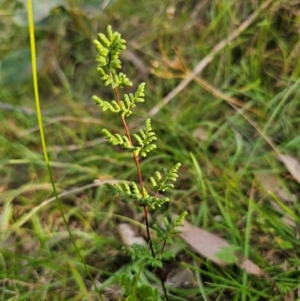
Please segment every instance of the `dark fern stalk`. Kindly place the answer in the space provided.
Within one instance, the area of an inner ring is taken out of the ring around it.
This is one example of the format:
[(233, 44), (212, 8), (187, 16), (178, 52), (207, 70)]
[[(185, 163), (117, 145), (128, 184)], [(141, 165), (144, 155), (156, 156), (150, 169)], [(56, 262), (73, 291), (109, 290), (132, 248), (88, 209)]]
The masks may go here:
[[(154, 229), (157, 234), (157, 238), (153, 240), (150, 234), (150, 229), (148, 217), (148, 210), (157, 208), (170, 200), (166, 197), (159, 195), (175, 185), (171, 183), (176, 180), (180, 163), (178, 163), (169, 170), (164, 169), (162, 174), (156, 170), (155, 177), (150, 177), (150, 181), (155, 191), (155, 195), (150, 195), (145, 188), (140, 163), (141, 158), (147, 156), (150, 151), (157, 147), (154, 143), (157, 139), (151, 125), (151, 119), (146, 119), (144, 128), (139, 130), (139, 133), (131, 134), (126, 120), (132, 113), (137, 103), (144, 102), (144, 97), (145, 83), (141, 83), (134, 94), (123, 94), (122, 99), (119, 93), (119, 89), (132, 85), (127, 76), (121, 72), (117, 74), (117, 69), (121, 69), (121, 62), (119, 59), (120, 52), (126, 48), (126, 41), (122, 39), (119, 33), (113, 32), (109, 25), (107, 38), (104, 34), (98, 34), (99, 40), (94, 40), (97, 50), (97, 54), (98, 70), (100, 74), (100, 78), (106, 86), (111, 86), (114, 92), (115, 99), (111, 101), (106, 101), (97, 96), (92, 96), (95, 103), (104, 111), (109, 111), (120, 116), (125, 130), (125, 135), (115, 134), (104, 128), (103, 133), (106, 139), (113, 145), (122, 147), (132, 153), (136, 168), (138, 177), (138, 185), (134, 182), (121, 185), (116, 185), (106, 184), (112, 195), (120, 194), (119, 195), (136, 201), (143, 206), (147, 235), (150, 251), (142, 245), (134, 244), (125, 249), (131, 256), (133, 260), (139, 260), (154, 267), (161, 269), (163, 260), (170, 259), (176, 255), (165, 250), (165, 246), (172, 243), (171, 236), (178, 233), (177, 227), (182, 225), (186, 213), (181, 214), (178, 218), (172, 219), (171, 224), (165, 217), (164, 222), (165, 226), (163, 231), (159, 226), (154, 225)], [(154, 288), (146, 284), (138, 285), (139, 280), (137, 275), (133, 276), (122, 274), (120, 282), (128, 301), (145, 300), (150, 301), (159, 300), (158, 291)], [(165, 299), (169, 300), (162, 277), (160, 277)], [(131, 291), (133, 287), (136, 289), (134, 295)], [(136, 143), (133, 143), (133, 136)]]

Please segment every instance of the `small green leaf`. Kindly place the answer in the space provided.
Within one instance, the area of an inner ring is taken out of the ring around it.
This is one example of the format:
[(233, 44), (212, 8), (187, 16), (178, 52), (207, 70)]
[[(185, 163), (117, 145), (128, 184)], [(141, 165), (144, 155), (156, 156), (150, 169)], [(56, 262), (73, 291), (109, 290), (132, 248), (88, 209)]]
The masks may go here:
[[(175, 253), (173, 251), (169, 250), (164, 250), (163, 254), (162, 255), (162, 259), (167, 261), (175, 258)], [(172, 242), (171, 238), (170, 241), (168, 244), (171, 244)]]
[(237, 255), (236, 257), (235, 253), (240, 250), (240, 247), (232, 245), (228, 246), (225, 246), (221, 248), (220, 249), (215, 255), (217, 258), (229, 264), (236, 263), (238, 260)]
[(169, 171), (168, 171), (165, 167), (163, 171), (164, 175), (164, 179), (162, 176), (160, 172), (158, 171), (157, 170), (155, 174), (156, 178), (156, 181), (154, 177), (150, 178), (150, 180), (154, 188), (159, 192), (163, 192), (169, 189), (169, 188), (173, 188), (174, 186), (171, 182), (176, 181), (176, 180), (178, 176), (177, 172), (179, 168), (181, 165), (182, 164), (178, 163), (172, 167)]

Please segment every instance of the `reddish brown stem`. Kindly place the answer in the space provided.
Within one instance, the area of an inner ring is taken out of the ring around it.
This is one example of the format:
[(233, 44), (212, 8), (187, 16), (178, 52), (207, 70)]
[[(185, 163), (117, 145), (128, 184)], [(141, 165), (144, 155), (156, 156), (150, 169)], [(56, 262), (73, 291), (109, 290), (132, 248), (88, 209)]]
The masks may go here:
[[(144, 197), (143, 180), (140, 166), (139, 161), (139, 159), (135, 153), (134, 151), (133, 154), (133, 155), (135, 163), (137, 170), (139, 181), (140, 188), (142, 197)], [(133, 145), (129, 129), (124, 116), (121, 116), (122, 122), (124, 127), (131, 146), (133, 146)], [(119, 95), (118, 90), (117, 88), (114, 88), (114, 92), (115, 94), (116, 100), (120, 108), (120, 99)], [(111, 77), (112, 79), (112, 74)]]

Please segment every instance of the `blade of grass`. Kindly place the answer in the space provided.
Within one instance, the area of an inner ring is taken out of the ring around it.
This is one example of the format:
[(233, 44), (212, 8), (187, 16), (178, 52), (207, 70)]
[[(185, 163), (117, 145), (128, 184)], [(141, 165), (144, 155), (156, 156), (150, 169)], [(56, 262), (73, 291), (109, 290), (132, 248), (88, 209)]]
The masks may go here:
[[(203, 178), (203, 174), (201, 169), (193, 153), (190, 153), (191, 158), (195, 169), (196, 170), (197, 178), (199, 184), (199, 188), (201, 193), (201, 197), (203, 200), (203, 204), (207, 203), (206, 202), (207, 198), (207, 189)], [(206, 227), (207, 225), (208, 220), (207, 219), (207, 215), (206, 213), (203, 217), (204, 219), (202, 222), (203, 226)], [(199, 220), (198, 220), (194, 222), (196, 222), (197, 225), (199, 222)], [(203, 207), (205, 205), (202, 205), (202, 206)], [(200, 214), (196, 215), (199, 216), (199, 215)]]
[[(59, 200), (50, 164), (47, 152), (45, 136), (43, 128), (43, 124), (40, 104), (38, 84), (37, 73), (37, 68), (35, 40), (35, 35), (33, 13), (33, 8), (31, 0), (27, 0), (27, 6), (29, 29), (30, 43), (32, 70), (33, 84), (37, 115), (40, 134), (44, 157), (47, 168), (56, 202), (57, 204), (70, 238), (80, 259), (84, 266), (87, 272), (90, 279), (94, 285), (95, 289), (97, 290), (97, 287), (91, 274), (76, 243), (68, 224), (66, 218), (64, 214), (60, 200)], [(97, 291), (101, 300), (105, 301), (99, 291)]]
[(69, 265), (71, 270), (73, 274), (73, 276), (80, 290), (80, 291), (85, 298), (83, 299), (86, 300), (92, 300), (91, 297), (90, 297), (85, 285), (80, 274), (78, 270), (73, 264), (74, 263), (69, 262)]
[[(250, 246), (251, 224), (253, 212), (253, 199), (254, 187), (254, 183), (253, 183), (249, 198), (248, 207), (246, 218), (245, 236), (244, 243), (244, 257), (248, 259)], [(247, 297), (247, 293), (245, 289), (246, 289), (248, 280), (248, 274), (244, 271), (243, 270), (242, 279), (242, 285), (244, 288), (241, 292), (241, 301), (246, 301)]]

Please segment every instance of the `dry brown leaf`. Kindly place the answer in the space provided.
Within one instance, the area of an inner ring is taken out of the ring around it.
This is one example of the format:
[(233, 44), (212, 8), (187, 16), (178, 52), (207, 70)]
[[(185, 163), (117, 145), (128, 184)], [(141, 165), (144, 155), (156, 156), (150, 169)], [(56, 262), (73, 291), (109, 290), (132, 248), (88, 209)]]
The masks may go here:
[(140, 236), (136, 236), (136, 234), (134, 230), (132, 229), (130, 225), (125, 223), (121, 223), (118, 227), (118, 231), (124, 244), (127, 246), (131, 245), (132, 244), (139, 244), (144, 246), (148, 245), (147, 244), (144, 238)]
[(297, 228), (297, 224), (294, 219), (290, 216), (286, 214), (287, 215), (285, 215), (281, 218), (282, 222), (286, 224), (288, 226), (293, 228)]
[(168, 275), (166, 280), (166, 284), (173, 287), (180, 288), (190, 288), (197, 287), (197, 282), (194, 275), (192, 271), (186, 267), (181, 267), (181, 266), (172, 270)]
[[(221, 266), (228, 264), (225, 260), (221, 260), (217, 255), (225, 248), (234, 247), (225, 240), (214, 234), (193, 225), (186, 221), (184, 221), (184, 226), (179, 228), (181, 232), (180, 235), (186, 243), (194, 249), (197, 253), (206, 258)], [(259, 276), (263, 275), (262, 270), (254, 263), (237, 252), (233, 253), (237, 258), (237, 264), (249, 274)]]
[(267, 172), (257, 172), (256, 174), (255, 172), (255, 177), (260, 184), (264, 189), (265, 190), (270, 192), (276, 195), (277, 197), (286, 202), (292, 202), (296, 201), (296, 196), (292, 194), (287, 192), (287, 191), (282, 185), (276, 176), (271, 174)]
[(299, 183), (300, 183), (300, 165), (298, 161), (294, 158), (288, 155), (287, 155), (282, 154), (278, 156), (278, 159), (283, 163), (295, 180)]
[[(288, 203), (296, 201), (297, 198), (296, 195), (288, 193), (282, 186), (280, 182), (276, 176), (265, 172), (261, 172), (255, 174), (256, 179), (267, 192), (270, 192), (277, 196), (280, 199)], [(275, 201), (270, 201), (271, 206), (276, 210), (279, 212), (283, 214), (283, 216), (282, 221), (287, 225), (291, 227), (295, 227), (297, 225), (296, 224), (293, 218), (288, 213), (284, 212), (283, 211), (282, 207)]]
[(236, 253), (236, 255), (238, 259), (238, 263), (239, 267), (246, 271), (249, 274), (257, 276), (260, 276), (264, 274), (262, 270), (254, 263), (250, 260), (246, 258), (242, 255), (238, 253)]
[(186, 242), (196, 251), (201, 255), (206, 258), (221, 266), (227, 265), (225, 261), (218, 258), (216, 255), (221, 249), (225, 247), (229, 247), (231, 245), (227, 241), (212, 233), (210, 233), (185, 221), (184, 226), (179, 228), (181, 232), (180, 235), (184, 240)]
[(199, 127), (195, 129), (193, 133), (193, 137), (194, 137), (200, 140), (200, 141), (204, 141), (204, 142), (208, 140), (208, 134), (207, 130), (202, 127)]

